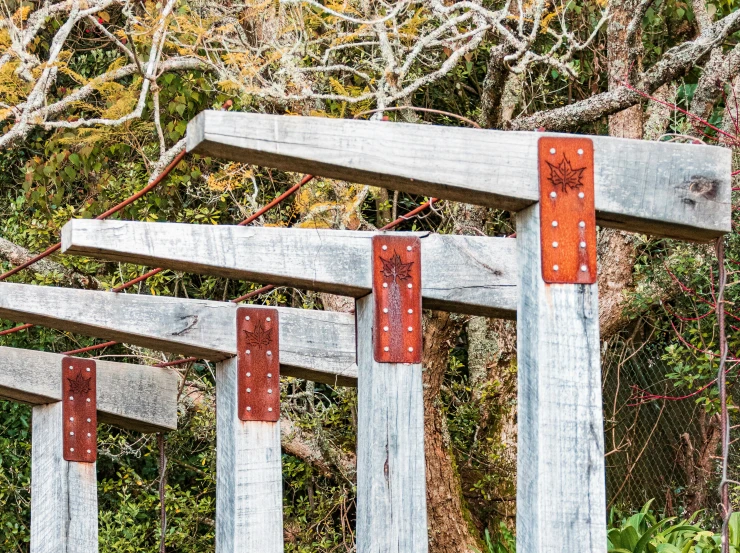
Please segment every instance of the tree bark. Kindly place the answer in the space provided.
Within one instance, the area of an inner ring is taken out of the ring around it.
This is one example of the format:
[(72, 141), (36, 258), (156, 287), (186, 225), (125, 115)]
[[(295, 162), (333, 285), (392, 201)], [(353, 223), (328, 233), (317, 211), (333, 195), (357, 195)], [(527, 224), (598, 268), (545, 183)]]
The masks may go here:
[(461, 481), (457, 471), (455, 459), (450, 443), (445, 410), (440, 401), (440, 391), (448, 365), (449, 351), (462, 326), (447, 313), (433, 311), (425, 321), (424, 332), (424, 373), (425, 445), (427, 481), (427, 503), (430, 553), (470, 553), (471, 548), (483, 550), (470, 514), (463, 497)]

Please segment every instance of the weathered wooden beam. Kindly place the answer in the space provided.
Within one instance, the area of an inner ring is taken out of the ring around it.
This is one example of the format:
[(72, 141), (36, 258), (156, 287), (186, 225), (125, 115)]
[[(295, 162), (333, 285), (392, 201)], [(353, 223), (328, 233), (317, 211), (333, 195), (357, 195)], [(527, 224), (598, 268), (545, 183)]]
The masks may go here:
[[(176, 372), (170, 369), (97, 360), (97, 401), (99, 421), (143, 432), (163, 432), (177, 429), (177, 406), (176, 402), (179, 379)], [(64, 355), (32, 350), (4, 347), (0, 347), (0, 397), (33, 405), (40, 405), (62, 401), (61, 367)], [(60, 444), (59, 455), (63, 451)]]
[(217, 436), (216, 553), (279, 553), (283, 552), (282, 479), (280, 422), (243, 421), (239, 419), (237, 405), (237, 377), (238, 363), (236, 357), (216, 364), (217, 405)]
[[(369, 294), (371, 287), (371, 243), (374, 232), (151, 223), (112, 221), (74, 220), (66, 224), (62, 233), (62, 248), (66, 253), (84, 255), (104, 259), (167, 267), (173, 269), (303, 288), (357, 297)], [(515, 239), (459, 236), (418, 233), (422, 243), (423, 302), (425, 307), (493, 317), (515, 318), (517, 277)]]
[[(517, 211), (534, 203), (538, 200), (537, 141), (541, 136), (559, 136), (552, 133), (510, 132), (412, 124), (212, 111), (205, 111), (191, 121), (187, 129), (188, 150), (205, 155), (293, 171), (309, 173), (418, 194)], [(631, 231), (691, 240), (708, 240), (730, 231), (730, 196), (731, 150), (719, 147), (652, 142), (594, 136), (597, 221), (601, 224)]]
[(421, 364), (379, 363), (374, 360), (373, 329), (375, 313), (374, 295), (370, 294), (357, 300), (359, 381), (358, 385), (357, 490), (357, 553), (426, 553), (428, 546), (425, 455), (424, 448), (424, 418)]
[[(159, 350), (217, 360), (236, 356), (236, 305), (232, 303), (132, 294), (91, 291), (0, 282), (0, 317), (20, 322), (37, 324), (66, 331), (119, 341)], [(352, 385), (356, 384), (355, 321), (353, 315), (321, 311), (279, 308), (280, 315), (281, 364), (284, 374), (339, 385)]]
[(517, 238), (521, 274), (517, 332), (518, 361), (517, 550), (532, 553), (559, 553), (573, 550), (573, 544), (578, 542), (580, 550), (592, 552), (606, 551), (606, 515), (603, 413), (602, 407), (597, 284), (546, 284), (542, 279), (539, 206), (535, 205), (517, 213)]
[[(96, 463), (67, 462), (63, 457), (63, 439), (62, 402), (33, 406), (32, 418), (31, 511), (31, 530), (30, 553), (96, 553), (98, 549), (98, 521), (97, 498)], [(55, 381), (61, 381), (61, 361), (57, 360), (55, 370)], [(170, 396), (174, 399), (176, 395), (176, 388)], [(98, 362), (98, 371), (103, 363)], [(33, 366), (29, 365), (27, 370), (32, 370)]]

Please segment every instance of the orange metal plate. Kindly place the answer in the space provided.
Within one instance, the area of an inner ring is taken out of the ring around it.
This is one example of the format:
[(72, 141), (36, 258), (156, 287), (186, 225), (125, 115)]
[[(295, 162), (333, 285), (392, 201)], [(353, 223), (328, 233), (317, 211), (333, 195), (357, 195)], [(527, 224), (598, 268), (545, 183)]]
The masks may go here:
[(539, 162), (541, 245), (542, 276), (546, 283), (592, 284), (596, 282), (597, 274), (596, 251), (596, 223), (595, 218), (593, 144), (589, 138), (543, 137), (538, 141)]
[(278, 422), (280, 415), (279, 328), (278, 310), (274, 309), (239, 307), (237, 311), (237, 323), (238, 373), (237, 378), (238, 416), (241, 421), (255, 421)]
[(90, 463), (95, 462), (97, 457), (97, 413), (96, 390), (96, 364), (94, 360), (71, 357), (65, 357), (62, 362), (62, 385), (63, 433), (63, 458), (67, 461)]
[(374, 357), (376, 362), (389, 363), (422, 363), (421, 289), (421, 244), (418, 237), (394, 233), (380, 235), (373, 237), (373, 292), (375, 300), (374, 341)]

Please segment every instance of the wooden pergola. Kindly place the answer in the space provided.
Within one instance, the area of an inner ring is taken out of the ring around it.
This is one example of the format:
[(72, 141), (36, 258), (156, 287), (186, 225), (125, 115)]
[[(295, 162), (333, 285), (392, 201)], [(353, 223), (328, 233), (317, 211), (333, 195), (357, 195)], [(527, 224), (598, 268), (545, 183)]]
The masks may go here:
[(520, 553), (560, 553), (571, 550), (606, 551), (604, 458), (596, 254), (596, 225), (693, 241), (710, 241), (730, 231), (730, 150), (717, 147), (590, 137), (208, 111), (188, 125), (188, 150), (199, 154), (352, 181), (417, 194), (516, 211), (517, 238), (444, 236), (431, 233), (369, 232), (74, 220), (63, 228), (62, 249), (65, 253), (328, 292), (356, 298), (356, 321), (351, 315), (282, 308), (242, 307), (216, 302), (0, 284), (0, 316), (217, 360), (218, 442), (217, 553), (283, 551), (279, 427), (274, 384), (279, 366), (283, 374), (341, 385), (358, 385), (357, 549), (359, 553), (424, 553), (427, 549), (421, 346), (422, 307), (493, 317), (518, 319), (518, 437), (517, 546)]

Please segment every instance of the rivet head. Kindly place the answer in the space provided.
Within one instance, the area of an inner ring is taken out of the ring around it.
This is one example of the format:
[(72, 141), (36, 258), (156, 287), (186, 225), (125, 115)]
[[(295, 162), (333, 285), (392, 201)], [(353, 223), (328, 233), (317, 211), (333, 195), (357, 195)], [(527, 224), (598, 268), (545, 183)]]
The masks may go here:
[(272, 355), (272, 351), (270, 350), (268, 350), (267, 353), (268, 356), (271, 356)]
[(272, 394), (273, 392), (273, 390), (272, 389), (268, 389), (268, 394)]
[(388, 283), (383, 283), (383, 288), (387, 288), (388, 287)]
[(87, 433), (87, 437), (91, 437), (91, 433)]
[(553, 269), (554, 271), (558, 271), (559, 270), (559, 266), (557, 265), (553, 265)]
[(91, 398), (87, 398), (86, 400), (89, 404), (91, 402)]
[(550, 194), (551, 199), (552, 198), (556, 198), (557, 197), (557, 193), (554, 191), (553, 190)]
[(586, 265), (582, 265), (581, 267), (581, 271), (583, 272), (587, 272), (588, 269)]
[(407, 330), (409, 331), (407, 332), (411, 332), (413, 331), (413, 327), (409, 326)]
[(579, 222), (579, 227), (581, 228), (585, 228), (586, 225), (584, 221), (580, 221), (582, 222)]
[(74, 417), (70, 417), (70, 419), (69, 420), (73, 422), (74, 421)]
[(70, 448), (70, 451), (73, 452), (75, 451), (74, 448)]
[(251, 393), (251, 388), (247, 388), (246, 391), (247, 393)]
[(413, 314), (413, 309), (408, 309), (408, 314)]
[(246, 354), (249, 355), (251, 354), (251, 350), (247, 349), (249, 350), (246, 350)]
[(267, 373), (267, 376), (268, 378), (272, 378), (272, 374), (271, 373)]
[(558, 226), (558, 222), (556, 221), (552, 221), (552, 225), (553, 227), (557, 227)]
[(384, 326), (383, 329), (386, 332), (388, 332), (389, 328), (388, 326)]
[(554, 248), (557, 248), (559, 245), (557, 241), (555, 241), (552, 243), (552, 247)]
[(383, 245), (382, 247), (382, 251), (383, 249), (384, 251), (388, 249), (387, 245)]
[(579, 192), (578, 197), (581, 199), (583, 199), (585, 196), (584, 192)]
[(252, 410), (250, 406), (248, 406), (247, 409), (247, 411), (251, 411)]
[(583, 155), (584, 152), (583, 149), (578, 149), (577, 151), (578, 155)]
[(69, 370), (73, 370), (73, 366), (69, 366)]
[(556, 153), (556, 149), (555, 148), (551, 148), (550, 151), (551, 154), (555, 154)]
[(70, 432), (69, 434), (70, 436), (74, 436), (74, 432)]
[(413, 347), (409, 347), (408, 350), (409, 352), (413, 352)]
[(73, 395), (72, 397), (71, 395), (69, 398), (70, 401), (73, 401), (74, 399)]
[(407, 251), (412, 251), (412, 246), (407, 246)]
[(387, 314), (388, 312), (388, 308), (383, 308), (383, 313)]
[(387, 346), (385, 346), (384, 349), (385, 352), (388, 352), (389, 351), (389, 347)]
[(87, 418), (87, 422), (90, 423), (91, 423), (91, 419), (89, 418)]
[(410, 289), (414, 286), (410, 283), (406, 285), (408, 286), (407, 287)]
[(250, 316), (245, 316), (245, 320), (249, 321), (250, 320)]
[(246, 375), (247, 377), (251, 377), (251, 372), (247, 372)]
[(86, 372), (90, 372), (91, 370), (91, 368), (86, 368)]
[(272, 407), (268, 407), (268, 412), (272, 412), (273, 410), (273, 408)]
[(90, 454), (91, 452), (90, 448), (89, 450), (88, 448), (87, 453)]
[(580, 245), (580, 248), (586, 248), (586, 243), (585, 241), (581, 241), (579, 245)]
[(271, 320), (270, 316), (269, 318), (268, 316), (266, 319), (267, 322), (270, 322)]

